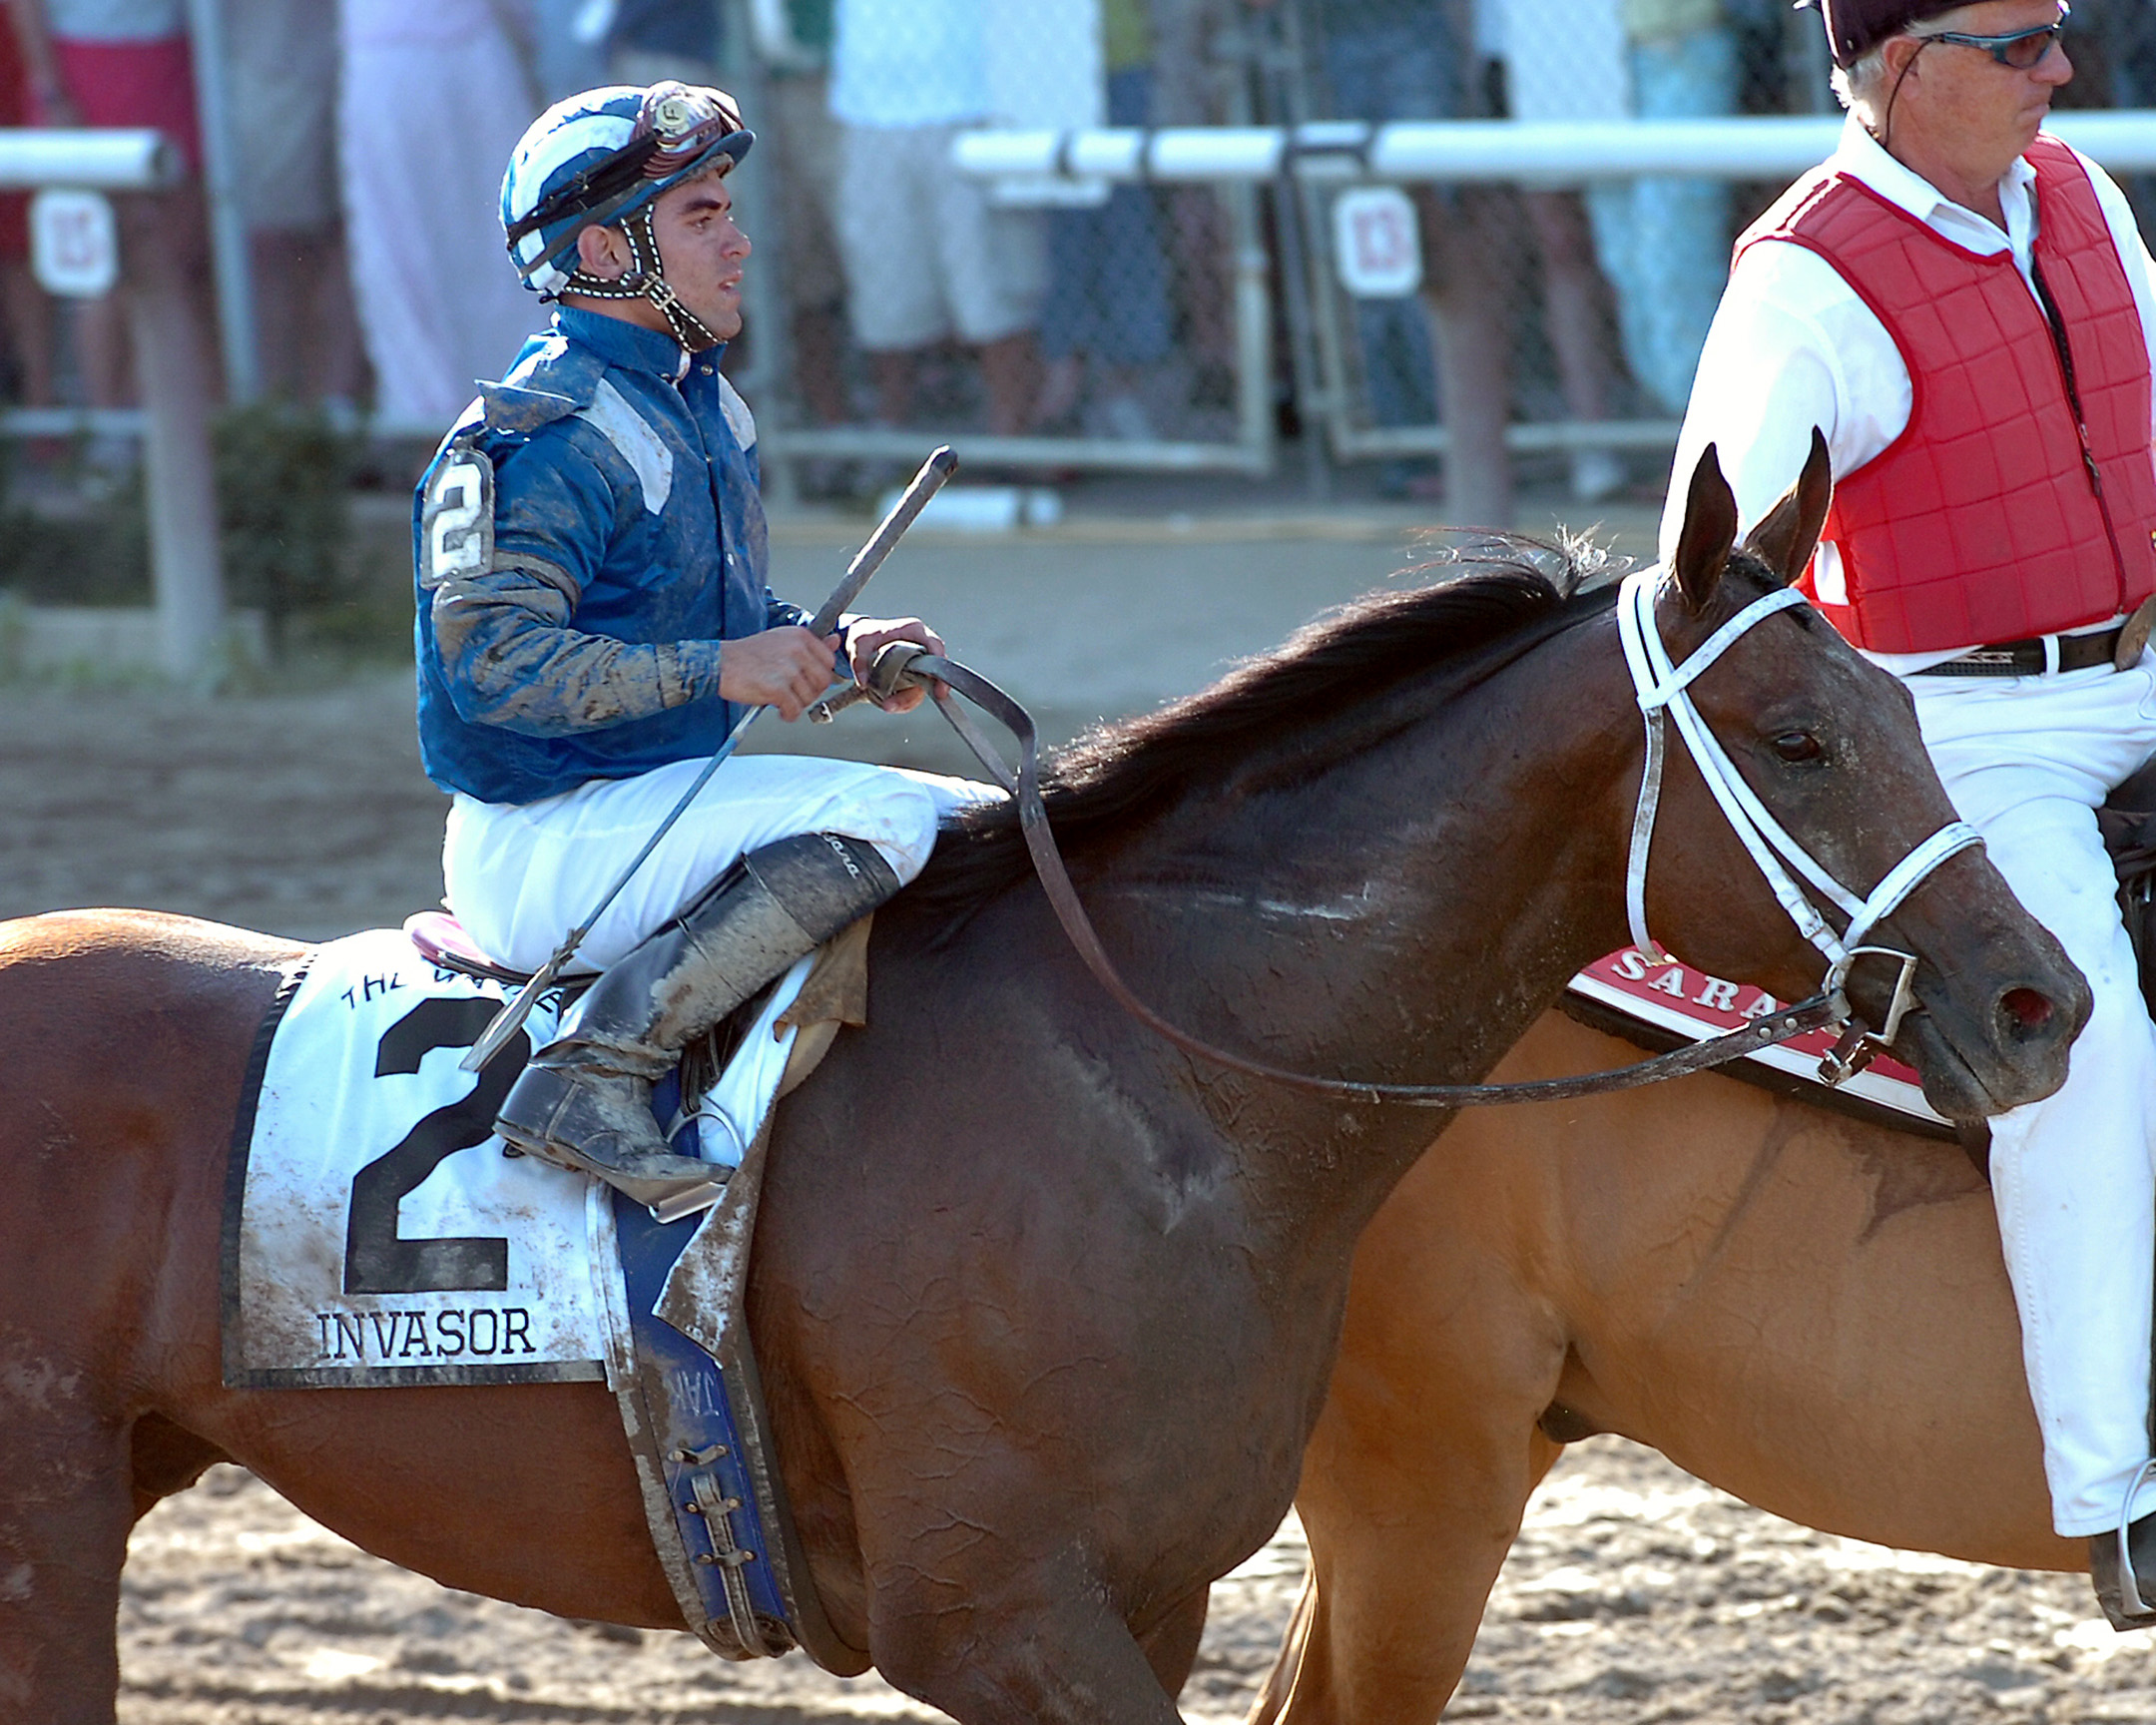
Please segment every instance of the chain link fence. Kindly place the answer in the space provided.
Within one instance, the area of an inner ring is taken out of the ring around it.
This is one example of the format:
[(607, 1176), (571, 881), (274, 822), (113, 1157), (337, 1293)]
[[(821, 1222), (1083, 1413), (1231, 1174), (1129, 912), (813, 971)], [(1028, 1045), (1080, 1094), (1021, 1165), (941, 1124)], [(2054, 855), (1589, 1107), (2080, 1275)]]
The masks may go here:
[(972, 459), (1023, 466), (1263, 471), (1272, 460), (1274, 280), (1263, 198), (1249, 187), (1115, 185), (1053, 173), (975, 182), (951, 171), (951, 147), (960, 132), (985, 125), (1058, 128), (1216, 123), (1249, 117), (1248, 78), (1226, 53), (1219, 7), (1180, 0), (1031, 0), (1025, 5), (884, 0), (739, 0), (754, 62), (735, 70), (755, 123), (771, 144), (744, 165), (743, 215), (761, 251), (762, 303), (752, 302), (751, 355), (776, 483), (835, 489), (917, 455), (923, 434), (966, 433)]
[[(1726, 273), (1732, 239), (1788, 181), (1658, 175), (1617, 181), (1383, 185), (1370, 174), (1106, 178), (1069, 155), (1080, 130), (1487, 120), (1563, 123), (1837, 114), (1818, 17), (1777, 0), (733, 0), (753, 53), (735, 74), (772, 149), (754, 154), (743, 194), (761, 251), (750, 362), (777, 486), (833, 490), (917, 453), (925, 435), (957, 436), (972, 459), (1022, 468), (1269, 469), (1279, 431), (1299, 433), (1341, 463), (1367, 464), (1380, 493), (1437, 499), (1459, 520), (1508, 521), (1517, 480), (1562, 485), (1584, 502), (1657, 481)], [(2156, 103), (2156, 7), (2143, 0), (2082, 0), (2067, 40), (2079, 71), (2060, 107)], [(1060, 138), (1047, 172), (951, 173), (956, 140), (980, 128)]]

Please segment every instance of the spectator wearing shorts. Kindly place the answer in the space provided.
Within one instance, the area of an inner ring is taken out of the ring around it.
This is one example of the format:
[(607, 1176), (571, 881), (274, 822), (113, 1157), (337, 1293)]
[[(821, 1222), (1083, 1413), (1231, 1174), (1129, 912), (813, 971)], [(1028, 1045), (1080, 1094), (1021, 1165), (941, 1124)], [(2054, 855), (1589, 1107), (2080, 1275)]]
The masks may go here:
[(910, 415), (919, 350), (952, 334), (978, 352), (992, 431), (1012, 435), (1028, 428), (1038, 388), (1039, 358), (1035, 332), (1046, 276), (1038, 214), (995, 209), (982, 185), (953, 172), (949, 157), (955, 133), (989, 114), (981, 6), (987, 0), (836, 0), (829, 103), (840, 126), (837, 235), (855, 340), (868, 357), (884, 422), (903, 425)]
[(128, 195), (115, 200), (121, 235), (122, 291), (80, 307), (75, 336), (86, 396), (94, 407), (124, 406), (136, 399), (133, 349), (153, 340), (166, 363), (210, 397), (219, 393), (207, 229), (200, 182), (202, 160), (191, 57), (182, 0), (9, 0), (38, 117), (46, 125), (160, 129), (176, 144), (191, 174), (188, 185), (160, 195)]
[[(1109, 435), (1142, 440), (1155, 434), (1138, 391), (1148, 369), (1160, 366), (1173, 352), (1173, 306), (1157, 197), (1151, 187), (1117, 185), (1096, 208), (1052, 211), (1046, 218), (1049, 279), (1039, 336), (1048, 371), (1036, 415), (1043, 429), (1060, 429), (1079, 416), (1089, 360), (1097, 369), (1101, 421)], [(1109, 126), (1144, 127), (1152, 123), (1152, 30), (1142, 0), (1105, 0), (1101, 8)]]
[(303, 0), (224, 0), (229, 107), (239, 204), (249, 233), (258, 357), (267, 390), (296, 401), (357, 400), (363, 392), (365, 369), (351, 293), (338, 195), (335, 116), (336, 42), (334, 12)]
[(506, 0), (345, 0), (340, 9), (339, 161), (353, 292), (374, 380), (376, 417), (394, 430), (446, 424), (473, 398), (476, 380), (498, 378), (515, 359), (529, 330), (530, 304), (513, 273), (501, 269), (500, 172), (537, 108), (535, 45), (508, 25), (525, 14)]
[[(1617, 293), (1625, 351), (1632, 371), (1662, 412), (1682, 413), (1691, 395), (1698, 361), (1728, 278), (1733, 227), (1730, 185), (1721, 179), (1656, 177), (1600, 184), (1588, 196), (1601, 263)], [(1621, 0), (1635, 114), (1642, 119), (1684, 119), (1730, 114), (1736, 110), (1740, 73), (1735, 36), (1724, 20), (1720, 0)]]

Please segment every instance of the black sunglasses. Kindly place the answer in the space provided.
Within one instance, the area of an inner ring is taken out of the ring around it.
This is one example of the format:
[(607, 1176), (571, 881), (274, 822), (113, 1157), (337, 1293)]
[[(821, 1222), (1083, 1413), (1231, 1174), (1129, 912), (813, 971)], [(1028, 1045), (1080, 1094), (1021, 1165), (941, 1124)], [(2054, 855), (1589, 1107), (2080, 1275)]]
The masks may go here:
[(1971, 47), (1987, 52), (1996, 63), (2020, 71), (2034, 70), (2049, 53), (2065, 28), (2062, 20), (2051, 24), (2008, 34), (1980, 35), (1948, 31), (1916, 34), (1919, 42), (1937, 42)]

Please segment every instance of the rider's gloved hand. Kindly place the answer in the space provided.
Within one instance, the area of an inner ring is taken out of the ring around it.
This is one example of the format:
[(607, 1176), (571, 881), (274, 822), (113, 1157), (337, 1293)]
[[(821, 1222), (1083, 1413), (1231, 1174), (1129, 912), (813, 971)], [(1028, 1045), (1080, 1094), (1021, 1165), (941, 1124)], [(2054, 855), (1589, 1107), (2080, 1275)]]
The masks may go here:
[[(855, 618), (847, 622), (844, 633), (845, 648), (855, 680), (865, 687), (877, 650), (893, 640), (917, 643), (941, 658), (946, 650), (939, 636), (918, 618), (890, 619)], [(917, 685), (902, 689), (878, 705), (893, 713), (909, 712), (927, 697), (927, 690)]]

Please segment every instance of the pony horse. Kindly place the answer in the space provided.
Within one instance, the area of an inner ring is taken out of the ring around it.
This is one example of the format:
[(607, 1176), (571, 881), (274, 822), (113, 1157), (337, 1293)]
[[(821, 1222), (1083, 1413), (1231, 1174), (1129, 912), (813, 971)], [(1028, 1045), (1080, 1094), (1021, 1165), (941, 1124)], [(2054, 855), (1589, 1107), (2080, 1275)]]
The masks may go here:
[[(1492, 1584), (1534, 1488), (1567, 1441), (1609, 1431), (1653, 1446), (1699, 1478), (1799, 1523), (1887, 1545), (2015, 1568), (2086, 1571), (2088, 1542), (2053, 1534), (2038, 1432), (2021, 1365), (2020, 1334), (1987, 1186), (1961, 1147), (1846, 1116), (1712, 1073), (1586, 1102), (1466, 1111), (1399, 1184), (1361, 1238), (1333, 1392), (1313, 1438), (1297, 1503), (1312, 1547), (1311, 1575), (1253, 1719), (1271, 1724), (1434, 1720), (1460, 1679)], [(1525, 1079), (1625, 1058), (1631, 1046), (1549, 1011), (1496, 1070)]]
[[(1113, 1006), (1057, 931), (1008, 809), (947, 835), (926, 875), (875, 919), (870, 1027), (847, 1036), (779, 1117), (747, 1304), (785, 1483), (826, 1616), (859, 1663), (961, 1721), (1170, 1723), (1214, 1581), (1265, 1541), (1289, 1506), (1330, 1374), (1356, 1237), (1432, 1136), (1429, 1113), (1256, 1081), (1180, 1051)], [(29, 917), (0, 929), (0, 1713), (44, 1725), (114, 1718), (118, 1576), (134, 1521), (220, 1457), (245, 1463), (306, 1513), (373, 1552), (454, 1586), (580, 1618), (679, 1628), (611, 1395), (592, 1383), (350, 1392), (227, 1389), (220, 1376), (219, 1230), (229, 1142), (251, 1041), (295, 951), (264, 936), (141, 911)], [(1486, 1072), (1581, 965), (1624, 938), (1623, 863), (1646, 749), (1610, 593), (1574, 593), (1521, 562), (1362, 602), (1205, 692), (1072, 751), (1049, 785), (1048, 810), (1103, 936), (1143, 999), (1191, 1032), (1318, 1075), (1454, 1083)], [(1691, 686), (1701, 715), (1781, 822), (1842, 881), (1878, 882), (1953, 817), (1896, 687), (1802, 607), (1761, 619)], [(2085, 985), (1976, 850), (1960, 852), (1882, 926), (1919, 959), (1919, 1059), (1937, 1105), (1968, 1116), (2050, 1092), (2087, 1004)], [(1671, 761), (1646, 903), (1660, 931), (1724, 973), (1796, 998), (1819, 978), (1819, 957), (1768, 891), (1692, 766)], [(1680, 658), (1785, 586), (1809, 554), (1826, 499), (1825, 456), (1743, 552), (1720, 469), (1703, 462), (1681, 553), (1649, 598), (1648, 621)], [(1472, 972), (1470, 994), (1431, 983)]]

